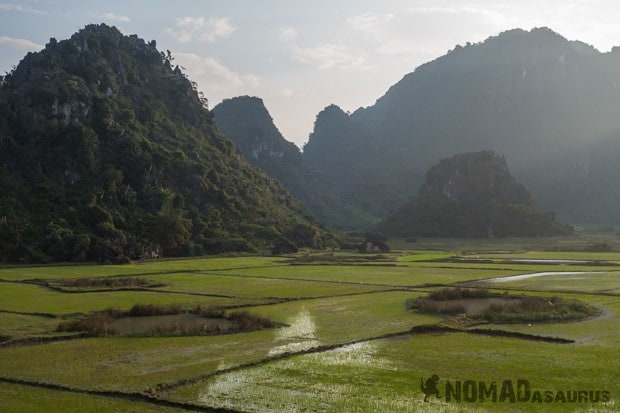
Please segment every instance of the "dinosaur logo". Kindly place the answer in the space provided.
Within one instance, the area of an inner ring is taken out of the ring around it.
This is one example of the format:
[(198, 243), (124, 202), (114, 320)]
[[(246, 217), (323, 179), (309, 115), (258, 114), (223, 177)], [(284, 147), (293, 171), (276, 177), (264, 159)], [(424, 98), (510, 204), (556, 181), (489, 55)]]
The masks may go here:
[(437, 386), (439, 381), (439, 378), (436, 374), (428, 378), (425, 383), (421, 378), (421, 385), (420, 389), (424, 394), (424, 402), (428, 402), (428, 397), (434, 395), (438, 398), (442, 398), (441, 397), (439, 390)]

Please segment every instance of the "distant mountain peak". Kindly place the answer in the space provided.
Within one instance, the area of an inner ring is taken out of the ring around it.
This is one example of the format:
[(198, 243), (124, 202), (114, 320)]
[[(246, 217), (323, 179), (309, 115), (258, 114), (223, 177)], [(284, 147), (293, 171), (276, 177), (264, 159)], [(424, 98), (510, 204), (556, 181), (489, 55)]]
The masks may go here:
[(193, 84), (172, 61), (171, 52), (158, 52), (154, 40), (148, 43), (134, 35), (126, 36), (114, 27), (102, 24), (87, 26), (67, 40), (51, 40), (42, 51), (27, 54), (12, 73), (5, 76), (0, 86), (0, 234), (0, 257), (10, 256), (13, 261), (123, 261), (162, 254), (168, 256), (201, 254), (205, 252), (247, 251), (297, 237), (300, 230), (313, 238), (301, 242), (316, 246), (326, 233), (280, 185), (246, 162), (234, 145), (215, 128), (212, 116)]
[[(335, 228), (351, 230), (370, 226), (375, 222), (372, 218), (342, 201), (328, 182), (327, 178), (323, 176), (305, 160), (297, 146), (285, 139), (278, 130), (262, 100), (256, 97), (241, 96), (225, 100), (213, 108), (217, 126), (241, 149), (247, 160), (281, 183), (292, 195), (305, 204), (309, 211), (321, 221)], [(343, 111), (335, 106), (326, 110), (338, 116)]]
[[(620, 213), (610, 208), (616, 196), (606, 195), (607, 202), (587, 205), (580, 198), (557, 187), (573, 188), (578, 183), (570, 177), (576, 165), (561, 161), (568, 158), (583, 162), (593, 143), (620, 135), (620, 118), (616, 115), (620, 102), (620, 83), (617, 78), (620, 71), (619, 47), (605, 54), (580, 41), (571, 41), (550, 29), (543, 27), (530, 30), (511, 29), (478, 43), (459, 46), (447, 54), (420, 66), (393, 85), (371, 106), (359, 109), (347, 116), (334, 105), (323, 110), (317, 117), (314, 130), (304, 148), (304, 157), (333, 180), (336, 189), (347, 195), (347, 199), (355, 205), (373, 209), (376, 214), (385, 215), (404, 202), (424, 180), (424, 174), (430, 164), (458, 152), (469, 152), (485, 147), (510, 158), (513, 173), (531, 189), (535, 202), (547, 209), (557, 209), (563, 216), (595, 222), (612, 215), (620, 223)], [(597, 187), (608, 180), (602, 177), (581, 190)], [(605, 193), (611, 194), (615, 191), (610, 187)]]

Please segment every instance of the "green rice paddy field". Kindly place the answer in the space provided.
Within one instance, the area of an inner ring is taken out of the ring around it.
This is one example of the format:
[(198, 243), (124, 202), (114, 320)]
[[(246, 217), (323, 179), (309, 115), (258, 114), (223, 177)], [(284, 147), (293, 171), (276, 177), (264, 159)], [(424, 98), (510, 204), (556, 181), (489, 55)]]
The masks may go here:
[[(125, 265), (71, 265), (0, 267), (0, 412), (236, 411), (453, 412), (555, 411), (620, 412), (620, 253), (525, 251), (520, 243), (519, 252), (433, 251), (400, 250), (373, 261), (362, 255), (338, 253), (306, 258), (251, 256), (152, 261)], [(582, 321), (561, 323), (488, 324), (447, 328), (444, 316), (411, 312), (405, 308), (405, 301), (447, 286), (482, 288), (512, 295), (558, 296), (587, 302), (598, 309), (598, 315)], [(125, 311), (137, 304), (177, 305), (188, 311), (196, 307), (241, 310), (276, 321), (275, 328), (225, 334), (187, 335), (98, 336), (57, 330), (59, 325), (109, 307)], [(420, 384), (436, 374), (439, 397), (427, 387), (428, 402)], [(141, 285), (119, 285), (110, 280), (142, 279)], [(510, 278), (493, 282), (486, 280), (544, 272), (543, 276)], [(76, 280), (96, 280), (82, 285)]]

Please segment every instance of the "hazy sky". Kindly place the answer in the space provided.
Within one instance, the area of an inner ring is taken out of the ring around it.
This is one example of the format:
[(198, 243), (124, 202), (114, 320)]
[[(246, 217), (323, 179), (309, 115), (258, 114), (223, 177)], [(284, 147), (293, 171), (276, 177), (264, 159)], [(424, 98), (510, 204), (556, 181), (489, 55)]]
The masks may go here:
[(176, 62), (184, 68), (190, 79), (196, 81), (213, 107), (223, 99), (241, 95), (261, 96), (283, 136), (301, 146), (307, 140), (317, 113), (332, 102), (349, 111), (372, 104), (393, 84), (421, 64), (444, 54), (458, 44), (478, 42), (508, 29), (547, 26), (570, 40), (581, 40), (604, 52), (620, 44), (620, 2), (613, 0), (588, 1), (548, 0), (482, 0), (478, 1), (454, 0), (417, 1), (413, 0), (297, 0), (194, 0), (159, 1), (155, 0), (94, 1), (33, 0), (0, 3), (0, 72), (8, 71), (29, 51), (39, 50), (50, 38), (65, 39), (87, 24), (104, 22), (116, 26), (125, 34), (136, 34), (147, 41), (155, 39), (160, 50), (170, 49)]

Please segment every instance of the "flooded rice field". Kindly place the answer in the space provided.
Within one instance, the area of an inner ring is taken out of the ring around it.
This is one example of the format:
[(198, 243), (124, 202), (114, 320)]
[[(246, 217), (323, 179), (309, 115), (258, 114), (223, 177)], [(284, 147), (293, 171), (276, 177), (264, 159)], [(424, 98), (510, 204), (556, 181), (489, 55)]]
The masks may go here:
[(607, 273), (607, 271), (554, 271), (556, 272), (550, 271), (552, 272), (540, 272), (517, 275), (512, 276), (500, 277), (483, 280), (484, 282), (493, 283), (500, 283), (516, 281), (539, 277), (563, 275), (567, 276), (574, 275), (595, 275), (600, 274)]

